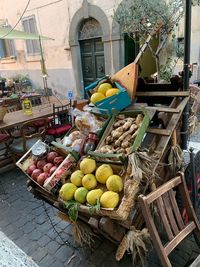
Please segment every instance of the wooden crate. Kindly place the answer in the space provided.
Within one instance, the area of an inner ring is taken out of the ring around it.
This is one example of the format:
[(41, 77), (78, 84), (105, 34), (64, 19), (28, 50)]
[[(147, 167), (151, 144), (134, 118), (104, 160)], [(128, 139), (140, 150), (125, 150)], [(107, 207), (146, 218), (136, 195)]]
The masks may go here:
[[(112, 219), (120, 220), (124, 221), (128, 218), (129, 214), (135, 203), (136, 197), (139, 191), (140, 182), (132, 180), (127, 173), (127, 166), (122, 163), (120, 165), (118, 164), (110, 164), (113, 170), (113, 173), (121, 176), (123, 181), (124, 187), (123, 191), (119, 194), (120, 196), (120, 201), (118, 207), (114, 209), (100, 208), (100, 210), (96, 212), (92, 215), (91, 212), (91, 208), (85, 204), (80, 204), (79, 206), (79, 210), (81, 214), (87, 214), (88, 216), (106, 216)], [(101, 188), (104, 191), (108, 191), (105, 185), (101, 184), (98, 183), (97, 187), (95, 189)], [(62, 204), (64, 208), (65, 207), (65, 203), (63, 200), (59, 199), (60, 204)], [(98, 167), (102, 164), (96, 160), (97, 166)], [(78, 169), (79, 165), (77, 165), (77, 167), (74, 171)], [(67, 182), (71, 182), (68, 177)]]
[[(32, 150), (34, 146), (43, 141), (39, 140), (20, 158), (16, 164), (26, 175), (28, 178), (29, 179), (34, 183), (42, 190), (47, 192), (53, 196), (55, 197), (53, 193), (52, 193), (50, 189), (48, 189), (48, 186), (45, 187), (46, 180), (43, 187), (39, 184), (28, 175), (26, 171), (28, 167), (29, 166), (33, 163), (32, 154)], [(68, 155), (60, 153), (60, 155), (64, 156), (65, 157), (64, 161), (60, 164), (51, 176), (46, 179), (52, 180), (51, 179), (56, 176), (55, 175), (58, 170), (63, 167), (64, 162), (65, 164), (65, 160), (68, 156)], [(57, 149), (55, 149), (57, 153), (58, 152), (59, 153), (59, 150)], [(51, 150), (54, 150), (54, 148), (55, 147), (51, 147)], [(76, 163), (76, 159), (74, 159), (74, 163), (75, 161)], [(71, 156), (74, 158), (73, 155)]]
[[(130, 117), (135, 118), (138, 114), (142, 114), (143, 116), (143, 120), (142, 124), (139, 129), (139, 131), (136, 137), (135, 138), (130, 152), (134, 152), (135, 151), (139, 148), (141, 144), (147, 129), (149, 125), (150, 119), (145, 110), (126, 110), (128, 111), (121, 112), (114, 115), (112, 117), (98, 145), (96, 149), (97, 152), (101, 147), (103, 147), (105, 144), (106, 138), (107, 138), (113, 129), (113, 124), (115, 123), (116, 117), (116, 116), (121, 114), (127, 116), (125, 117)], [(108, 158), (112, 158), (115, 162), (119, 159), (125, 156), (122, 155), (124, 154), (118, 153), (114, 153), (110, 154), (106, 153), (104, 154), (96, 152), (95, 151), (92, 155), (97, 157), (99, 156), (104, 159), (104, 160), (106, 163)]]

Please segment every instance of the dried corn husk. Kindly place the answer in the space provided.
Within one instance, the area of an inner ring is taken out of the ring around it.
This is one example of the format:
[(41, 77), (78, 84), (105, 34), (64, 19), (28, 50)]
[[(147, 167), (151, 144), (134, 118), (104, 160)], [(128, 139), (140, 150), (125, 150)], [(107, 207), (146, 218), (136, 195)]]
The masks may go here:
[(150, 235), (147, 229), (147, 228), (142, 229), (141, 231), (137, 230), (133, 227), (132, 228), (124, 237), (118, 248), (117, 252), (116, 253), (116, 260), (119, 261), (123, 258), (125, 252), (131, 252), (132, 255), (133, 263), (134, 264), (136, 257), (138, 255), (142, 265), (143, 267), (144, 265), (144, 260), (147, 252), (146, 243), (150, 241)]
[(182, 150), (178, 144), (174, 145), (176, 146), (172, 146), (168, 157), (169, 167), (170, 171), (173, 176), (177, 174), (176, 173), (182, 169), (184, 165), (183, 155), (183, 151)]
[(154, 154), (150, 155), (149, 155), (148, 151), (135, 151), (135, 152), (129, 155), (129, 163), (130, 161), (132, 171), (131, 174), (132, 179), (139, 181), (145, 180), (146, 182), (149, 181), (149, 182), (157, 178), (158, 178), (158, 174), (156, 172), (158, 165), (162, 165), (159, 162), (159, 153), (154, 152)]

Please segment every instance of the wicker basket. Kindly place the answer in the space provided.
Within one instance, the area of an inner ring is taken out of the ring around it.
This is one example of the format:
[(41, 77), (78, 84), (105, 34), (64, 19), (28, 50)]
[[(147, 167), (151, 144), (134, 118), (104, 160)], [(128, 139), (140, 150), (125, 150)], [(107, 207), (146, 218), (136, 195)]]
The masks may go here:
[[(119, 174), (122, 178), (124, 185), (124, 189), (120, 194), (120, 202), (118, 207), (114, 209), (112, 209), (100, 208), (100, 210), (95, 212), (96, 213), (92, 215), (94, 216), (102, 216), (100, 217), (106, 216), (116, 220), (125, 221), (128, 217), (130, 213), (132, 208), (134, 207), (136, 198), (138, 194), (139, 190), (140, 183), (130, 178), (129, 174), (127, 172), (127, 166), (123, 165), (115, 164), (110, 164), (113, 170), (114, 174)], [(79, 212), (82, 214), (86, 214), (87, 216), (91, 216), (90, 207), (86, 205), (81, 204), (79, 207)], [(98, 184), (96, 188), (101, 188), (104, 192), (104, 189), (106, 189), (105, 185), (99, 184)], [(65, 202), (60, 199), (59, 198), (59, 203), (65, 207), (64, 203)], [(98, 161), (97, 163), (97, 167), (101, 165)]]

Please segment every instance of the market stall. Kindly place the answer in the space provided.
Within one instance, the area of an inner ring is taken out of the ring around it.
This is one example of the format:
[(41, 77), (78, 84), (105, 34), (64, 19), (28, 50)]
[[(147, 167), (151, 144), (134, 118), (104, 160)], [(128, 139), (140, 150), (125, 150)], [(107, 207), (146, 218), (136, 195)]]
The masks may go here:
[[(144, 228), (144, 221), (137, 198), (140, 193), (146, 194), (172, 177), (182, 168), (180, 160), (182, 152), (180, 148), (180, 129), (182, 113), (189, 99), (189, 92), (176, 91), (168, 86), (166, 92), (164, 84), (162, 91), (156, 90), (153, 84), (149, 91), (135, 92), (130, 96), (123, 80), (116, 83), (112, 78), (106, 77), (88, 88), (93, 107), (85, 106), (82, 110), (74, 109), (70, 111), (74, 119), (74, 125), (66, 135), (58, 141), (47, 144), (39, 141), (16, 163), (29, 178), (28, 189), (36, 197), (42, 199), (58, 209), (62, 213), (62, 217), (74, 226), (75, 240), (82, 244), (90, 243), (92, 236), (92, 232), (103, 235), (117, 245), (116, 259), (120, 261), (128, 247), (124, 245), (124, 238), (131, 233), (138, 233), (141, 238), (149, 235)], [(137, 101), (131, 102), (134, 94)], [(123, 98), (127, 99), (122, 103), (118, 100)], [(134, 66), (130, 64), (128, 71)], [(153, 99), (154, 105), (151, 105)], [(159, 103), (162, 98), (162, 104)]]

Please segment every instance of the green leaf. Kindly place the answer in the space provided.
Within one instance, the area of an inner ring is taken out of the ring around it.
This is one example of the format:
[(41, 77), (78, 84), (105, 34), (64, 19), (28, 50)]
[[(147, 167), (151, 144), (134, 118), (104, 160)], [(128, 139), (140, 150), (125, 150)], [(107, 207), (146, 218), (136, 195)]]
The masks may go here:
[(92, 215), (99, 211), (100, 209), (100, 200), (98, 197), (96, 205), (89, 205), (89, 213)]
[(76, 221), (78, 217), (78, 212), (80, 204), (78, 203), (74, 200), (68, 200), (70, 201), (66, 201), (64, 204), (65, 206), (68, 210), (68, 214), (71, 220)]

